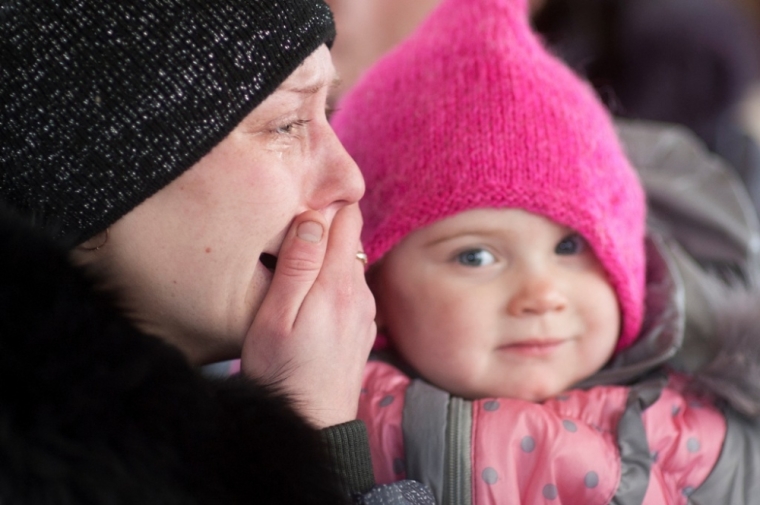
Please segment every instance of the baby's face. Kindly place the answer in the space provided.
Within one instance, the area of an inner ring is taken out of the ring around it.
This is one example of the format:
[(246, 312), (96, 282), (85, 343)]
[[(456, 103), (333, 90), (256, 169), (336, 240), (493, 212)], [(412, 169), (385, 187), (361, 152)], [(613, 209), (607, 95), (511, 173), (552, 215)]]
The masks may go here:
[(595, 255), (583, 238), (572, 230), (540, 216), (517, 209), (477, 209), (455, 215), (410, 234), (381, 261), (373, 281), (378, 307), (378, 324), (387, 334), (398, 351), (421, 375), (439, 387), (466, 398), (509, 397), (538, 401), (554, 396), (600, 369), (613, 354), (620, 331), (620, 313), (615, 293)]

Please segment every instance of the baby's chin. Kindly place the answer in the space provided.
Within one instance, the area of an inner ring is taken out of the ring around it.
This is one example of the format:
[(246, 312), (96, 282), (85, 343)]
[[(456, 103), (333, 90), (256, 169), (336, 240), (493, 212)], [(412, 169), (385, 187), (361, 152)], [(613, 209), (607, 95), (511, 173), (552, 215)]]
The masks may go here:
[(535, 383), (531, 384), (524, 384), (513, 386), (508, 386), (504, 385), (476, 388), (471, 387), (458, 390), (454, 395), (473, 400), (488, 398), (503, 398), (521, 400), (533, 403), (539, 403), (561, 395), (567, 390), (568, 386), (563, 386), (541, 383)]
[(454, 396), (470, 400), (494, 398), (516, 399), (531, 402), (542, 402), (560, 395), (572, 387), (575, 382), (571, 380), (571, 375), (562, 369), (553, 374), (547, 366), (521, 366), (519, 370), (509, 369), (503, 366), (478, 369), (474, 367), (469, 368), (467, 373), (461, 373), (466, 367), (461, 369), (459, 373), (452, 373), (452, 368), (456, 366), (450, 364), (447, 369), (439, 366), (418, 370), (419, 375), (439, 388), (448, 392)]

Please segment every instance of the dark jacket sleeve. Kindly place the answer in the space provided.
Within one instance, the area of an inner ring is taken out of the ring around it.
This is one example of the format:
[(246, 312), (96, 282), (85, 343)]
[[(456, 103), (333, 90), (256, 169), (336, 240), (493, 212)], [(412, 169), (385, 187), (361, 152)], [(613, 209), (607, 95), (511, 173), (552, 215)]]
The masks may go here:
[(350, 496), (367, 492), (375, 485), (366, 427), (362, 421), (351, 421), (322, 430), (322, 436), (326, 443), (331, 464), (343, 482), (345, 493)]
[(407, 480), (380, 486), (375, 486), (367, 431), (364, 423), (358, 420), (327, 428), (321, 432), (326, 443), (332, 464), (344, 484), (344, 492), (351, 497), (356, 505), (436, 505), (431, 489), (417, 481)]

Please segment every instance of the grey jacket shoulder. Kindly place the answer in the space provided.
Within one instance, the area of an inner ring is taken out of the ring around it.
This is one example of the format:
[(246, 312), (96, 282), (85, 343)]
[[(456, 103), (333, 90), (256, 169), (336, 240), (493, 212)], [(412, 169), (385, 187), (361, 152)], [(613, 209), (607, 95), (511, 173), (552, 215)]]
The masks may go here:
[(639, 174), (647, 194), (649, 215), (649, 227), (675, 239), (684, 250), (701, 265), (710, 268), (732, 268), (743, 274), (754, 274), (760, 265), (760, 225), (749, 195), (741, 180), (727, 163), (709, 151), (696, 136), (681, 126), (643, 121), (617, 120), (616, 125), (626, 153)]
[(758, 286), (760, 267), (760, 225), (747, 191), (733, 169), (718, 157), (710, 153), (696, 137), (683, 127), (643, 121), (618, 120), (617, 125), (621, 140), (646, 189), (648, 201), (648, 228), (651, 236), (648, 246), (647, 315), (642, 336), (636, 346), (621, 354), (596, 381), (630, 377), (631, 366), (639, 369), (658, 362), (695, 375), (695, 386), (715, 393), (738, 411), (749, 416), (760, 415), (760, 310), (760, 290)]

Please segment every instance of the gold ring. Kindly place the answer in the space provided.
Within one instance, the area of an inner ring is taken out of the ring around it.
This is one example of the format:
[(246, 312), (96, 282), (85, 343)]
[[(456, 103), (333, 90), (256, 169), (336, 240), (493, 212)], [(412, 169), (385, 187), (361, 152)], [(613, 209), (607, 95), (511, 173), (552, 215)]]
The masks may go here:
[(356, 258), (360, 261), (365, 265), (368, 263), (368, 259), (367, 255), (363, 252), (362, 251), (358, 251), (356, 254)]

